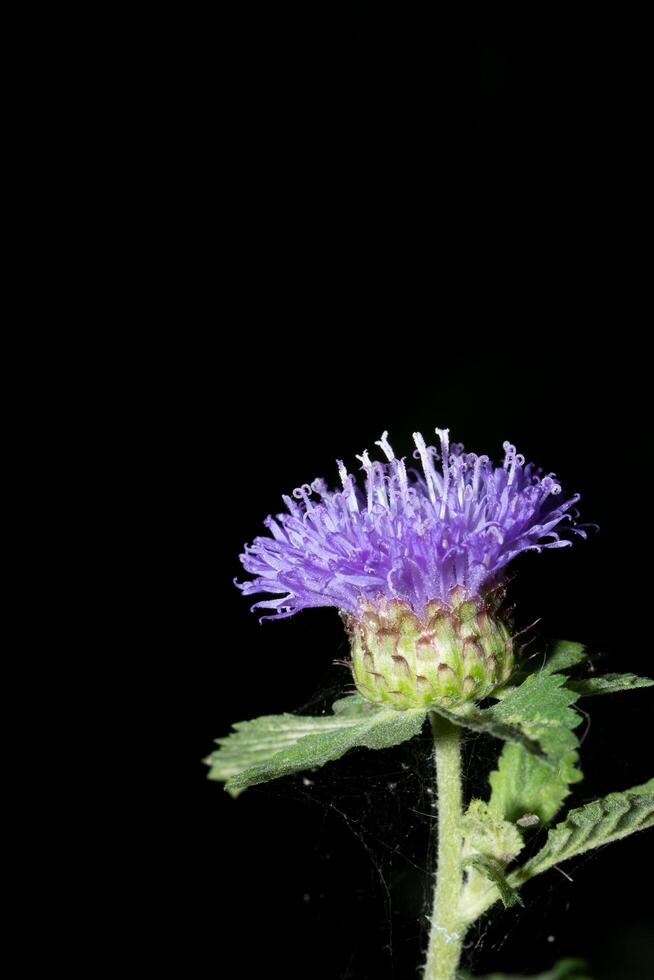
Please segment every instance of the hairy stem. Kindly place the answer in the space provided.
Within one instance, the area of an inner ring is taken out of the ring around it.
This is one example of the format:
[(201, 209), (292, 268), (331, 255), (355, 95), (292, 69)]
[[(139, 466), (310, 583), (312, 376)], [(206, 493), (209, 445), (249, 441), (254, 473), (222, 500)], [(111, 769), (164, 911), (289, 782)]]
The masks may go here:
[(434, 738), (437, 788), (438, 820), (438, 841), (437, 874), (427, 959), (423, 980), (453, 980), (459, 963), (464, 927), (459, 914), (459, 904), (462, 886), (461, 858), (462, 854), (461, 822), (462, 814), (460, 728), (432, 712), (430, 716)]

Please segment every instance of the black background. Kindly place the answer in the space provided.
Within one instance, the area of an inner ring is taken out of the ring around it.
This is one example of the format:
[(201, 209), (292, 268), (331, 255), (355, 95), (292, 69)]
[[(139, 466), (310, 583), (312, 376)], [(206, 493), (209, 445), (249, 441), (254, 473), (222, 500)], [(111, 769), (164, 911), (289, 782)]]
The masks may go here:
[[(486, 9), (436, 15), (369, 1), (339, 7), (230, 9), (207, 39), (206, 24), (186, 24), (159, 83), (170, 87), (171, 147), (180, 168), (160, 221), (174, 243), (174, 281), (163, 283), (184, 325), (152, 372), (157, 386), (150, 425), (166, 442), (162, 473), (170, 508), (170, 607), (163, 616), (172, 655), (167, 709), (178, 780), (160, 791), (171, 834), (164, 848), (169, 926), (157, 941), (190, 975), (397, 980), (414, 977), (424, 949), (430, 819), (410, 810), (425, 810), (430, 767), (427, 744), (382, 754), (357, 753), (324, 771), (249, 791), (235, 802), (211, 782), (201, 761), (234, 721), (289, 710), (320, 711), (348, 680), (332, 663), (348, 652), (335, 610), (308, 611), (286, 622), (259, 624), (231, 580), (241, 574), (238, 555), (285, 493), (320, 474), (334, 481), (336, 457), (349, 463), (387, 429), (396, 451), (410, 452), (412, 431), (446, 426), (469, 449), (499, 456), (504, 438), (582, 495), (582, 517), (601, 526), (586, 543), (518, 561), (512, 590), (522, 624), (540, 617), (539, 636), (580, 639), (612, 669), (651, 673), (649, 544), (651, 473), (649, 350), (640, 238), (644, 119), (637, 26), (594, 11)], [(527, 912), (494, 912), (488, 934), (467, 953), (470, 968), (536, 972), (563, 956), (586, 956), (597, 980), (644, 980), (652, 974), (651, 897), (641, 886), (650, 840), (630, 839), (567, 868), (573, 884), (555, 871), (526, 890)], [(649, 692), (633, 692), (586, 703), (594, 720), (583, 745), (586, 780), (576, 789), (579, 802), (650, 777)], [(467, 758), (490, 768), (493, 748), (470, 745)]]

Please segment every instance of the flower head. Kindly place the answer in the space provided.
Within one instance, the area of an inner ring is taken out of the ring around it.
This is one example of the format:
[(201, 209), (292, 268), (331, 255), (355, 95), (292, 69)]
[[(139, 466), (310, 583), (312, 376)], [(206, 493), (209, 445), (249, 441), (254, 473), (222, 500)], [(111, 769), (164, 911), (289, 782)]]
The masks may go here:
[[(265, 520), (269, 535), (256, 538), (241, 557), (242, 564), (254, 578), (238, 585), (244, 594), (266, 593), (277, 597), (257, 602), (254, 607), (274, 610), (273, 618), (283, 618), (311, 606), (333, 606), (354, 617), (364, 604), (397, 599), (422, 618), (429, 603), (436, 600), (447, 605), (453, 595), (477, 598), (501, 582), (508, 563), (523, 551), (565, 547), (571, 541), (560, 539), (561, 521), (569, 519), (578, 494), (561, 500), (561, 487), (552, 473), (544, 475), (505, 441), (503, 464), (494, 467), (488, 457), (464, 452), (461, 444), (449, 444), (449, 430), (436, 429), (441, 450), (427, 445), (421, 433), (413, 433), (421, 470), (407, 469), (404, 459), (396, 458), (385, 433), (378, 443), (387, 461), (372, 461), (366, 451), (359, 458), (364, 475), (362, 487), (338, 460), (342, 489), (330, 491), (322, 479), (295, 489), (292, 497), (284, 497), (288, 512)], [(583, 530), (567, 525), (568, 529), (584, 536)]]

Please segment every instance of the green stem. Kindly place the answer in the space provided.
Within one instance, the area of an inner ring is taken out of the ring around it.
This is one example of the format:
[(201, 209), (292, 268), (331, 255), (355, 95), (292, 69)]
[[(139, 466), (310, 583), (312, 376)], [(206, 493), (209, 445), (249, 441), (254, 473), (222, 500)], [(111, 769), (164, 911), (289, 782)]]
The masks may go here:
[(430, 716), (434, 738), (436, 770), (438, 819), (438, 842), (437, 875), (427, 960), (423, 980), (454, 980), (459, 962), (464, 928), (459, 913), (459, 904), (462, 886), (462, 843), (461, 830), (462, 806), (460, 728), (432, 712)]

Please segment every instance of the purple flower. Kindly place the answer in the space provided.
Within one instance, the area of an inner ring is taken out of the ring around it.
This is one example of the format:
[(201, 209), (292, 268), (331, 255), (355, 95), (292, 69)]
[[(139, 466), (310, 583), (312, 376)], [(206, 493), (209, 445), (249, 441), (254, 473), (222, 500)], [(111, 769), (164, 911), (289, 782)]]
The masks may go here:
[[(312, 606), (332, 606), (353, 615), (363, 600), (397, 599), (408, 604), (419, 617), (430, 599), (447, 603), (457, 585), (457, 595), (479, 596), (502, 581), (505, 566), (522, 551), (564, 547), (572, 542), (560, 539), (556, 529), (564, 519), (572, 519), (571, 509), (580, 495), (561, 501), (561, 487), (552, 474), (544, 475), (505, 441), (503, 465), (495, 467), (487, 457), (463, 452), (462, 444), (449, 444), (449, 430), (436, 429), (442, 451), (426, 445), (421, 433), (413, 433), (422, 470), (406, 469), (405, 459), (396, 459), (385, 432), (378, 443), (388, 462), (372, 462), (366, 450), (359, 458), (365, 475), (363, 488), (338, 460), (342, 490), (329, 491), (321, 478), (298, 488), (283, 498), (289, 512), (265, 520), (269, 536), (257, 537), (240, 558), (253, 579), (237, 584), (244, 594), (267, 593), (276, 596), (252, 606), (276, 611), (270, 618), (282, 618)], [(568, 526), (569, 530), (585, 537), (583, 529)]]

